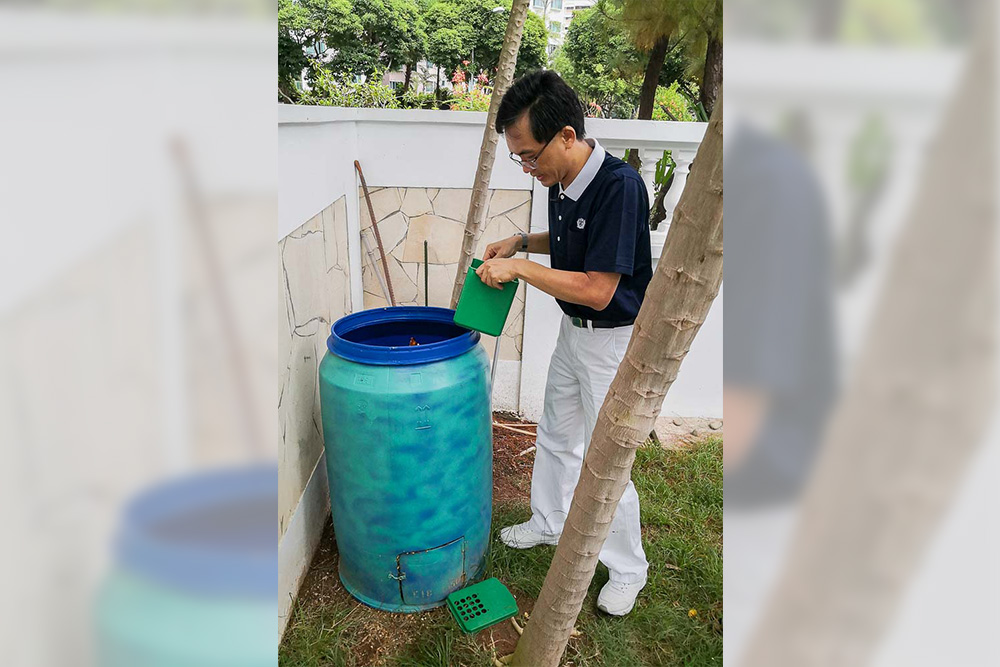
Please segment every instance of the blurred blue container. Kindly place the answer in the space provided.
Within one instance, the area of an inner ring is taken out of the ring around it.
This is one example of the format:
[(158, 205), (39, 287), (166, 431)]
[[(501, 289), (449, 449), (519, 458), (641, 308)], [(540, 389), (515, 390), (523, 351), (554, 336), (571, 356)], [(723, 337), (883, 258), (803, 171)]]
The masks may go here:
[(104, 667), (268, 667), (275, 665), (277, 641), (277, 542), (274, 529), (277, 507), (278, 474), (274, 465), (203, 474), (158, 486), (138, 496), (127, 508), (118, 531), (114, 567), (102, 586), (97, 603), (98, 664)]
[(413, 612), (443, 605), (448, 594), (483, 576), (491, 518), (492, 488), (492, 431), (488, 357), (478, 342), (481, 335), (453, 324), (453, 310), (428, 307), (396, 307), (364, 311), (346, 316), (333, 324), (327, 352), (319, 368), (320, 394), (334, 528), (338, 546), (340, 579), (350, 593), (367, 605), (395, 612)]

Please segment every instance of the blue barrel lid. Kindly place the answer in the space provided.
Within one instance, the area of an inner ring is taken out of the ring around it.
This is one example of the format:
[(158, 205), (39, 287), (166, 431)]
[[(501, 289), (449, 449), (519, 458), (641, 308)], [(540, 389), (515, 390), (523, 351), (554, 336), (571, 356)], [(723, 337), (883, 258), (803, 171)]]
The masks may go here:
[(247, 467), (212, 471), (162, 483), (141, 493), (127, 505), (119, 527), (115, 547), (117, 565), (123, 569), (172, 588), (191, 591), (204, 595), (266, 597), (276, 595), (278, 558), (273, 522), (278, 490), (278, 471), (275, 465), (261, 464)]
[[(439, 307), (397, 306), (362, 311), (342, 317), (333, 324), (327, 344), (331, 353), (349, 361), (371, 365), (408, 365), (429, 363), (459, 356), (476, 346), (481, 338), (479, 333), (454, 324), (454, 310)], [(416, 341), (417, 345), (410, 345), (411, 338)]]

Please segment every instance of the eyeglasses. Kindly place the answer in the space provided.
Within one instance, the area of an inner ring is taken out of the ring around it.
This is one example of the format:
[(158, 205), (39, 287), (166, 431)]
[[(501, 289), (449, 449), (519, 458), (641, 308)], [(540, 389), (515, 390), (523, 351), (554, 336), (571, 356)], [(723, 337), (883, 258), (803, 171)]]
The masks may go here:
[(529, 169), (534, 170), (538, 167), (537, 161), (541, 156), (544, 151), (551, 142), (558, 134), (549, 139), (537, 153), (534, 158), (528, 159), (523, 159), (511, 152), (509, 154), (510, 159), (515, 162), (518, 166), (522, 167), (527, 166)]

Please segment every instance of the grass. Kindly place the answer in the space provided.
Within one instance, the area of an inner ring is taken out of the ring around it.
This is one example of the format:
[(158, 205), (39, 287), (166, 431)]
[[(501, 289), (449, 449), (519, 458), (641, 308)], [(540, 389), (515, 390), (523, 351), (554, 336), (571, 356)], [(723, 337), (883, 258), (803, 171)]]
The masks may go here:
[[(596, 596), (608, 577), (606, 567), (599, 565), (577, 624), (583, 636), (570, 642), (563, 662), (578, 667), (709, 666), (722, 664), (722, 440), (713, 437), (672, 452), (649, 444), (639, 449), (632, 476), (640, 497), (644, 548), (650, 564), (648, 582), (632, 612), (625, 618), (611, 618), (596, 611)], [(278, 663), (284, 667), (359, 667), (368, 664), (364, 644), (366, 637), (365, 616), (375, 613), (345, 597), (331, 604), (299, 603), (281, 646)], [(381, 663), (395, 667), (493, 667), (493, 655), (510, 652), (517, 638), (508, 622), (469, 637), (461, 632), (444, 609), (394, 620), (412, 625), (402, 642), (381, 656)], [(513, 591), (523, 609), (530, 609), (541, 588), (555, 547), (542, 546), (523, 551), (507, 549), (495, 539), (500, 527), (527, 520), (531, 513), (526, 501), (511, 501), (494, 506), (493, 538), (487, 576), (496, 576)]]

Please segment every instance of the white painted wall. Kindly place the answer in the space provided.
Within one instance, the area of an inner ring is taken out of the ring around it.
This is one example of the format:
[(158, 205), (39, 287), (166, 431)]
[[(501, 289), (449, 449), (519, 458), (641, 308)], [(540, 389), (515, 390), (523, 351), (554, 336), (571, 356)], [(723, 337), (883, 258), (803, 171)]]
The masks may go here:
[[(360, 160), (369, 187), (472, 188), (486, 117), (486, 113), (419, 110), (385, 110), (279, 105), (279, 239), (341, 195), (347, 194), (354, 302), (361, 304), (361, 289), (357, 185), (352, 161)], [(552, 298), (530, 287), (527, 292), (523, 354), (520, 373), (510, 368), (498, 373), (498, 395), (509, 396), (517, 388), (519, 410), (530, 419), (537, 419), (541, 412), (545, 380), (561, 312)], [(664, 404), (664, 414), (691, 416), (722, 416), (722, 298), (720, 294)], [(621, 155), (625, 147), (639, 147), (647, 161), (669, 148), (685, 165), (691, 161), (705, 131), (705, 124), (621, 120), (587, 119), (587, 132), (613, 153)], [(545, 190), (508, 159), (504, 139), (500, 138), (490, 188), (533, 190), (532, 230), (547, 230)], [(658, 256), (667, 228), (654, 234), (654, 260)], [(533, 260), (547, 265), (548, 256), (531, 256)], [(652, 174), (644, 168), (644, 177), (648, 182)]]

